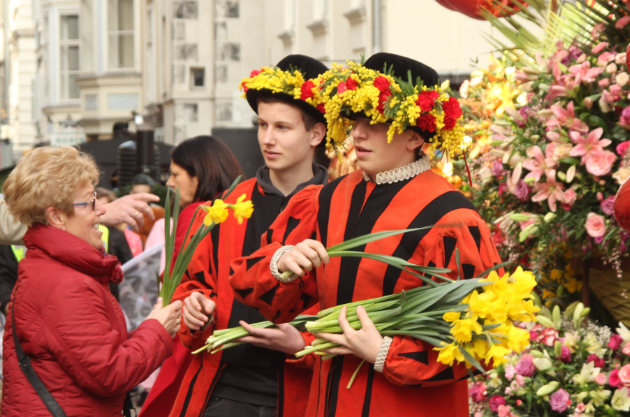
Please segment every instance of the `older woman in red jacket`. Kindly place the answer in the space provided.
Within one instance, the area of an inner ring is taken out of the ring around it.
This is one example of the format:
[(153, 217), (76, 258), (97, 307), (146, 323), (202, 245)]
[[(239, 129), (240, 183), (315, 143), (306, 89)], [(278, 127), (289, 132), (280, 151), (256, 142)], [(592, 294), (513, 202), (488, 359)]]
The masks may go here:
[(128, 334), (123, 313), (108, 288), (109, 282), (120, 282), (122, 275), (116, 258), (105, 254), (98, 225), (105, 209), (95, 197), (94, 185), (98, 179), (98, 170), (91, 157), (69, 147), (35, 149), (22, 158), (5, 183), (3, 189), (9, 209), (16, 218), (30, 227), (23, 240), (28, 249), (25, 259), (20, 263), (17, 283), (11, 299), (3, 345), (4, 350), (2, 416), (51, 416), (39, 395), (28, 381), (18, 362), (12, 327), (23, 350), (30, 359), (35, 372), (67, 416), (120, 417), (126, 393), (153, 372), (172, 352), (172, 336), (179, 329), (181, 301), (162, 308), (158, 305), (133, 334)]

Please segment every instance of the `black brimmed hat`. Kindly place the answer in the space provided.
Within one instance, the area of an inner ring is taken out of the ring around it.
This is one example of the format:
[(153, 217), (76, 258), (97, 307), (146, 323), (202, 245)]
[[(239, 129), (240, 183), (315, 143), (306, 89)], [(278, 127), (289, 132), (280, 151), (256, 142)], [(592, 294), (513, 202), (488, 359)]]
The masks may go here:
[(313, 58), (302, 55), (294, 54), (284, 58), (273, 68), (268, 67), (252, 71), (249, 78), (243, 79), (240, 86), (251, 108), (258, 114), (258, 98), (265, 97), (273, 97), (297, 106), (305, 112), (313, 117), (319, 122), (326, 124), (326, 120), (323, 113), (324, 106), (319, 93), (319, 76), (325, 73), (328, 69), (324, 64)]

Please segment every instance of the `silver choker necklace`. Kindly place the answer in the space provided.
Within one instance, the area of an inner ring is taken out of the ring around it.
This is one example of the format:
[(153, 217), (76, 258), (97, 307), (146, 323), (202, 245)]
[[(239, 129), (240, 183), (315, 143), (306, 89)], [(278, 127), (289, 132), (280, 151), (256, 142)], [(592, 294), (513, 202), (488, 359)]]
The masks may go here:
[[(428, 159), (425, 155), (421, 155), (420, 159), (402, 167), (396, 169), (383, 172), (376, 174), (376, 179), (375, 183), (378, 185), (383, 184), (390, 184), (405, 180), (416, 176), (423, 172), (431, 169), (431, 165)], [(367, 173), (363, 172), (363, 176), (366, 182), (370, 182), (371, 178)]]

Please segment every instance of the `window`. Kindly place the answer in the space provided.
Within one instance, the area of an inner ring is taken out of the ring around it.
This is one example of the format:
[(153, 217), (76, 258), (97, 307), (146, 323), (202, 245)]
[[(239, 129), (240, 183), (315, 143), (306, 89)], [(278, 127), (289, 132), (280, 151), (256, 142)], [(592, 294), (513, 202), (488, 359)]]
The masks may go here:
[(128, 69), (134, 67), (134, 0), (108, 0), (108, 65), (110, 69)]
[(60, 37), (59, 41), (60, 49), (60, 100), (77, 99), (80, 95), (76, 80), (79, 74), (80, 67), (79, 62), (80, 45), (79, 34), (79, 15), (66, 15), (60, 17)]
[(191, 88), (197, 88), (204, 87), (205, 81), (205, 68), (191, 68)]

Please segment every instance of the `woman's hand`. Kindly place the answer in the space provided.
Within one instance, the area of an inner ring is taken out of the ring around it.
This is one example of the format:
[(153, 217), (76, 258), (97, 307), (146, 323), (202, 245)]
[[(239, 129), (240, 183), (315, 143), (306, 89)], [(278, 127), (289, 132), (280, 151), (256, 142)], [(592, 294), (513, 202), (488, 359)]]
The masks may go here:
[(357, 315), (362, 325), (361, 330), (356, 330), (352, 328), (347, 320), (347, 308), (345, 305), (340, 312), (338, 320), (340, 326), (343, 330), (343, 334), (319, 333), (315, 333), (316, 337), (323, 338), (341, 346), (324, 350), (326, 353), (339, 355), (352, 354), (365, 360), (370, 363), (374, 364), (383, 341), (382, 337), (369, 317), (365, 309), (361, 306), (357, 307)]
[(292, 355), (304, 349), (305, 343), (299, 331), (294, 327), (288, 323), (278, 324), (278, 329), (263, 329), (254, 327), (243, 321), (240, 321), (240, 325), (252, 335), (246, 336), (235, 340), (235, 342), (249, 343), (258, 346), (283, 352)]
[(176, 301), (165, 307), (163, 307), (163, 299), (159, 298), (151, 313), (146, 319), (154, 319), (158, 320), (172, 337), (177, 333), (180, 327), (181, 317), (181, 311), (183, 304), (181, 301)]
[(305, 274), (304, 270), (311, 271), (314, 267), (318, 267), (329, 262), (329, 256), (325, 248), (320, 241), (308, 239), (296, 245), (289, 251), (282, 255), (278, 261), (278, 270), (282, 272), (291, 271), (298, 276), (302, 276)]
[(198, 331), (196, 330), (204, 329), (215, 320), (213, 314), (216, 305), (214, 301), (208, 298), (201, 293), (195, 292), (185, 299), (182, 313), (185, 325), (191, 330)]

